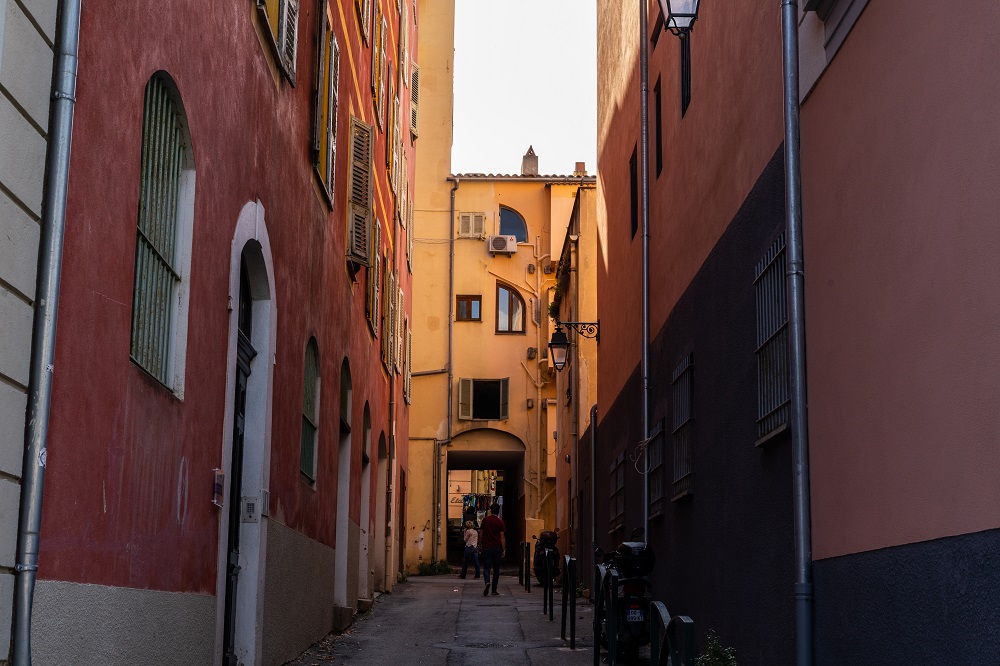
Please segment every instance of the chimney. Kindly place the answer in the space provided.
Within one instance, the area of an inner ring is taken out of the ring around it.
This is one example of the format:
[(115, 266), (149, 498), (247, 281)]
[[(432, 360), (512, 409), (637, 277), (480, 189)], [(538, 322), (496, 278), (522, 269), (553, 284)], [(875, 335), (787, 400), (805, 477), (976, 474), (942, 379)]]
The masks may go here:
[(575, 177), (587, 177), (587, 171), (585, 166), (585, 162), (576, 162), (575, 169), (573, 175)]
[(538, 176), (538, 159), (531, 145), (528, 150), (525, 154), (522, 159), (521, 176)]

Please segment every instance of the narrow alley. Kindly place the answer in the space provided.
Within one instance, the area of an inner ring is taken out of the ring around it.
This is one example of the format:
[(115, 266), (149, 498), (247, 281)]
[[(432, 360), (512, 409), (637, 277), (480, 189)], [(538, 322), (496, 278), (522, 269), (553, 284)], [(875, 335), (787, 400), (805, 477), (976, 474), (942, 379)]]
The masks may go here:
[(592, 619), (593, 607), (581, 598), (576, 608), (576, 650), (570, 648), (568, 620), (565, 641), (561, 637), (561, 603), (558, 589), (555, 595), (555, 611), (551, 623), (542, 612), (543, 602), (542, 588), (533, 586), (529, 593), (520, 586), (516, 573), (500, 577), (499, 596), (482, 596), (482, 581), (470, 577), (460, 581), (455, 575), (416, 577), (394, 587), (392, 593), (379, 596), (370, 612), (356, 617), (353, 626), (341, 635), (331, 634), (285, 666), (310, 666), (332, 662), (351, 661), (368, 664), (446, 664), (450, 666), (488, 666), (492, 664), (508, 666), (590, 664), (593, 659)]

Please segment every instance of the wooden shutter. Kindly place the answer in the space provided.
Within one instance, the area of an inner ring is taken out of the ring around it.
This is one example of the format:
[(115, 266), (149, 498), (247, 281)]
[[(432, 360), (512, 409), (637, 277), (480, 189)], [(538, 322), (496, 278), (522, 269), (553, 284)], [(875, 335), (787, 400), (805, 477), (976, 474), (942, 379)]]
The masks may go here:
[(509, 378), (500, 379), (500, 419), (505, 420), (509, 418)]
[(458, 418), (461, 420), (472, 420), (473, 416), (473, 379), (469, 378), (459, 378), (459, 409)]
[(294, 87), (295, 81), (298, 19), (299, 15), (299, 0), (283, 0), (281, 10), (279, 33), (279, 45), (280, 57), (290, 81)]
[(378, 47), (380, 51), (379, 59), (378, 86), (378, 120), (380, 128), (385, 128), (386, 99), (387, 67), (386, 52), (387, 32), (387, 21), (384, 13), (381, 18), (379, 33)]
[(460, 213), (459, 237), (470, 237), (472, 234), (472, 213)]
[(372, 190), (371, 175), (372, 137), (373, 127), (352, 116), (351, 135), (351, 181), (349, 215), (349, 238), (348, 251), (349, 259), (359, 265), (370, 266), (369, 230), (371, 222), (371, 202)]
[(475, 237), (482, 238), (485, 234), (485, 221), (486, 217), (484, 213), (477, 213), (473, 215), (472, 226), (472, 235)]
[(395, 352), (395, 369), (397, 374), (402, 373), (403, 353), (403, 331), (404, 333), (403, 320), (404, 294), (400, 285), (401, 279), (397, 278), (397, 298), (395, 306), (395, 319), (396, 325), (394, 339), (396, 347)]
[(407, 242), (406, 255), (409, 272), (412, 274), (412, 260), (413, 248), (414, 226), (414, 221), (413, 217), (414, 213), (414, 205), (412, 199), (409, 203), (409, 209), (408, 213), (409, 221), (409, 225), (407, 231)]
[[(386, 152), (386, 167), (389, 175), (390, 187), (394, 193), (396, 189), (396, 185), (394, 177), (394, 161), (395, 155), (394, 144), (395, 134), (393, 133), (394, 127), (393, 119), (394, 107), (389, 107), (390, 115), (389, 122), (386, 127), (386, 140), (385, 144)], [(388, 90), (390, 97), (392, 93), (391, 77), (388, 84)], [(391, 72), (392, 66), (389, 62), (389, 71)]]
[(414, 62), (411, 67), (410, 104), (410, 132), (415, 137), (419, 136), (418, 127), (419, 89), (420, 67)]
[(378, 78), (379, 71), (379, 53), (378, 44), (380, 24), (379, 17), (379, 6), (376, 2), (375, 9), (372, 38), (372, 55), (371, 78), (371, 87), (373, 95), (373, 101), (377, 109)]
[(412, 374), (412, 333), (408, 320), (406, 323), (406, 339), (405, 362), (404, 399), (408, 405), (411, 400)]
[(314, 119), (312, 131), (312, 142), (313, 166), (320, 167), (321, 139), (327, 114), (327, 96), (326, 92), (329, 70), (328, 59), (328, 50), (330, 38), (325, 7), (325, 0), (319, 0), (319, 6), (320, 22), (317, 37), (318, 55), (317, 59), (316, 76), (314, 83)]
[(361, 29), (364, 42), (366, 45), (370, 43), (371, 35), (371, 22), (372, 4), (371, 0), (356, 0), (355, 4), (359, 15), (359, 22)]
[(369, 323), (377, 337), (378, 322), (379, 290), (382, 266), (380, 262), (381, 230), (380, 220), (375, 220), (369, 272), (368, 270), (368, 283), (366, 309)]

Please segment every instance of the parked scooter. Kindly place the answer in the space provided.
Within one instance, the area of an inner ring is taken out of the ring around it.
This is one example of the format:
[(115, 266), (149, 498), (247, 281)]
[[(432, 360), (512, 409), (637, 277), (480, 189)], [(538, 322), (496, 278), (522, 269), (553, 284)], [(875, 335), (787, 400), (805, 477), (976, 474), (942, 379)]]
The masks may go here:
[[(560, 563), (561, 559), (559, 550), (556, 544), (558, 537), (557, 533), (549, 530), (541, 531), (539, 536), (532, 536), (536, 541), (533, 558), (534, 562), (533, 568), (536, 578), (541, 585), (545, 586), (551, 583), (560, 574)], [(547, 579), (545, 561), (547, 555), (549, 559), (549, 573), (552, 579)]]
[[(650, 640), (648, 619), (652, 594), (648, 575), (654, 567), (655, 557), (652, 547), (645, 542), (642, 528), (637, 528), (632, 534), (632, 540), (621, 543), (613, 552), (606, 553), (599, 547), (595, 549), (595, 557), (608, 567), (618, 571), (618, 588), (617, 647), (627, 660), (634, 661), (637, 657), (640, 647), (648, 644)], [(607, 617), (599, 618), (600, 646), (608, 648)], [(598, 614), (603, 608), (604, 591), (602, 588)], [(611, 582), (608, 576), (606, 583)]]

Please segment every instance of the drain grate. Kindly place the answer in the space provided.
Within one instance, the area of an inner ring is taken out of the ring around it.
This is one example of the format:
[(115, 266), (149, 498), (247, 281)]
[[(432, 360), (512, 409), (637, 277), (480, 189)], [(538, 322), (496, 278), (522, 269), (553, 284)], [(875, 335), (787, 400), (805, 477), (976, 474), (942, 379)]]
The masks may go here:
[(468, 648), (501, 649), (517, 647), (515, 644), (487, 643), (472, 643), (465, 646)]

